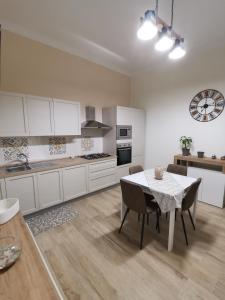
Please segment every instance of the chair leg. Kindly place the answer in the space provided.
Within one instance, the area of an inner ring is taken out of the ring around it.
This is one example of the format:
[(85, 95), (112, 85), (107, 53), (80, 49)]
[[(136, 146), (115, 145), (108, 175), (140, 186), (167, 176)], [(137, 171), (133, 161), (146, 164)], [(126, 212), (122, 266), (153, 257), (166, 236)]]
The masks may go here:
[(188, 242), (186, 230), (185, 224), (182, 212), (181, 215), (181, 216), (183, 228), (184, 233), (186, 242), (187, 247), (188, 246)]
[(141, 234), (140, 245), (140, 249), (142, 249), (143, 243), (144, 232), (145, 220), (145, 214), (143, 214), (142, 225)]
[(168, 212), (166, 212), (166, 221), (168, 217)]
[(147, 225), (149, 225), (149, 222), (150, 218), (149, 214), (147, 214)]
[(140, 213), (138, 213), (138, 222), (140, 222)]
[(175, 222), (177, 218), (177, 209), (175, 209)]
[(158, 231), (158, 233), (160, 233), (160, 229), (159, 222), (160, 213), (158, 209), (156, 211), (156, 217), (157, 219), (156, 224), (156, 228)]
[(188, 210), (189, 216), (194, 230), (195, 230), (195, 226), (193, 220), (190, 210), (189, 208)]
[(128, 214), (130, 209), (128, 208), (127, 208), (124, 216), (120, 227), (119, 229), (119, 233), (120, 233), (125, 220)]

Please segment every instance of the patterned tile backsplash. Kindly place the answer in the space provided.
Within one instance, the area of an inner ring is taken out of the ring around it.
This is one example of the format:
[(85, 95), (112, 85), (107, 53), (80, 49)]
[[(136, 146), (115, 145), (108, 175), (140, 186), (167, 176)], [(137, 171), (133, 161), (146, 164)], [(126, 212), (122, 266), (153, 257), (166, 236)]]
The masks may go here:
[(50, 137), (49, 140), (49, 151), (50, 155), (54, 155), (65, 154), (66, 152), (66, 138), (64, 137)]
[(0, 138), (0, 165), (4, 164), (17, 159), (17, 155), (22, 152), (28, 156), (30, 161), (50, 159), (72, 156), (78, 156), (84, 154), (91, 153), (102, 152), (102, 138), (86, 137), (80, 138), (76, 138), (66, 137), (60, 136), (62, 137), (6, 137)]
[(7, 161), (16, 160), (19, 153), (23, 153), (27, 155), (29, 158), (29, 149), (28, 138), (24, 137), (13, 137), (7, 138), (9, 137), (5, 138), (1, 138), (0, 143), (0, 144), (2, 148), (4, 161)]
[(81, 147), (83, 151), (91, 151), (94, 147), (94, 143), (93, 139), (89, 138), (82, 138), (81, 143)]

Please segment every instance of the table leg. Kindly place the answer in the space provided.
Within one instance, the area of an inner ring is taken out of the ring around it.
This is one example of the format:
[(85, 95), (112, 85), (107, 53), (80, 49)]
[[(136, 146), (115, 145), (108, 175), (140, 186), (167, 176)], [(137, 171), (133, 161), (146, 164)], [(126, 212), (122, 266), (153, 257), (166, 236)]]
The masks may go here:
[(174, 234), (175, 218), (175, 209), (174, 209), (170, 211), (169, 229), (168, 245), (168, 251), (172, 251), (173, 250)]

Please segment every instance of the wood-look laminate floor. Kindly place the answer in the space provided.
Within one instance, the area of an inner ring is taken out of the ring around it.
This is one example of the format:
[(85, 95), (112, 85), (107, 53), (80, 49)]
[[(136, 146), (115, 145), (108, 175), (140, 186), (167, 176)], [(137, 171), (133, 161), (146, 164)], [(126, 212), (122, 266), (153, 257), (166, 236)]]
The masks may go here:
[(155, 229), (155, 220), (152, 216), (150, 226), (145, 226), (144, 249), (139, 251), (140, 225), (137, 221), (137, 215), (133, 214), (128, 215), (128, 220), (124, 225), (123, 232), (119, 235), (121, 194), (120, 187), (118, 186), (83, 198), (78, 201), (71, 202), (81, 215), (71, 222), (42, 233), (35, 238), (47, 258), (67, 298), (75, 300), (80, 299), (98, 299), (111, 300), (118, 299), (135, 300), (150, 299), (154, 300), (161, 299), (180, 299), (184, 300), (201, 299), (207, 300), (220, 299), (225, 299), (225, 210), (202, 204), (198, 204), (197, 217), (197, 230), (193, 232), (188, 216), (185, 218), (190, 245), (186, 247), (179, 214), (176, 222), (174, 251), (170, 253), (167, 250), (168, 222), (164, 216), (160, 219), (161, 233), (157, 233)]

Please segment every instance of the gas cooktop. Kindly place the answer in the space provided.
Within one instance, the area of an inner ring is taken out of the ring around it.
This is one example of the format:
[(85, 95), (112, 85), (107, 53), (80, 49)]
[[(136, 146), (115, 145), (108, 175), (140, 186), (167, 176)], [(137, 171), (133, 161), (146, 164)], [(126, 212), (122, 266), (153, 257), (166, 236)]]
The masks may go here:
[(103, 158), (111, 156), (110, 154), (102, 153), (92, 153), (94, 154), (84, 155), (79, 157), (89, 160), (97, 159), (102, 158)]

